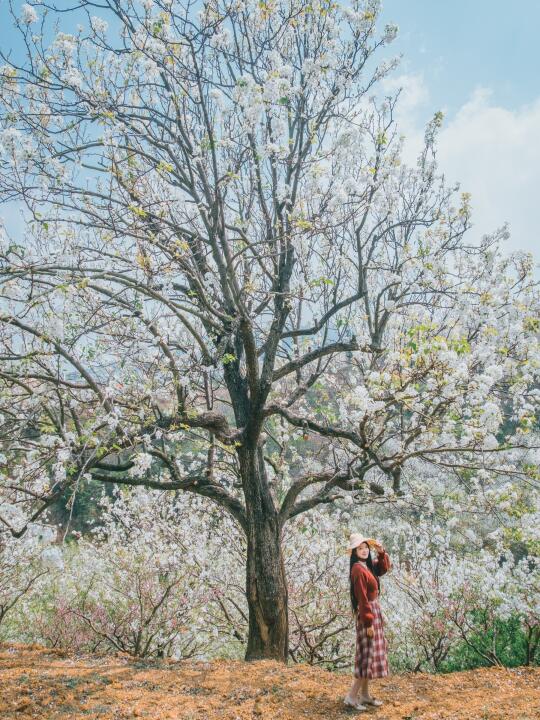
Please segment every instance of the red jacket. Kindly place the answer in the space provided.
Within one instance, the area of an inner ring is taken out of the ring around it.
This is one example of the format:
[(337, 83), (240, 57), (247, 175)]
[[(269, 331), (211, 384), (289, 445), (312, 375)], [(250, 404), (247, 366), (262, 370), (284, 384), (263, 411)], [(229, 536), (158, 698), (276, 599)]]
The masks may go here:
[[(367, 567), (358, 562), (353, 565), (351, 572), (351, 577), (354, 595), (358, 603), (358, 607), (357, 611), (360, 621), (367, 627), (371, 626), (374, 618), (370, 603), (378, 598), (378, 588), (376, 579)], [(387, 552), (379, 553), (375, 565), (375, 572), (377, 576), (381, 576), (387, 572), (390, 568), (390, 560)]]

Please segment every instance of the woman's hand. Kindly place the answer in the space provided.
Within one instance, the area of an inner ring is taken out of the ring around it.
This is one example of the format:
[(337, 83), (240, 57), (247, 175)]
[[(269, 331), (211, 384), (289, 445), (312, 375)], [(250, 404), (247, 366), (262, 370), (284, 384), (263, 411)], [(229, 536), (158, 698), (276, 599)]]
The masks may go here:
[(373, 545), (378, 554), (380, 554), (384, 552), (384, 548), (381, 543), (377, 540), (373, 540)]
[(374, 636), (374, 630), (372, 626), (366, 628), (366, 634), (368, 638), (373, 638)]

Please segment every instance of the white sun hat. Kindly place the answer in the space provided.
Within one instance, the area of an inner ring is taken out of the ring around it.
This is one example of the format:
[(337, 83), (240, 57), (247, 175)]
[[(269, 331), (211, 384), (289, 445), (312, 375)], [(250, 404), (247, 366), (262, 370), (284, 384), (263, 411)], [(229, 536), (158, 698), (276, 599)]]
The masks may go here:
[(348, 551), (352, 551), (353, 549), (357, 547), (361, 544), (365, 542), (371, 547), (373, 544), (373, 540), (362, 535), (358, 533), (351, 533), (349, 540)]

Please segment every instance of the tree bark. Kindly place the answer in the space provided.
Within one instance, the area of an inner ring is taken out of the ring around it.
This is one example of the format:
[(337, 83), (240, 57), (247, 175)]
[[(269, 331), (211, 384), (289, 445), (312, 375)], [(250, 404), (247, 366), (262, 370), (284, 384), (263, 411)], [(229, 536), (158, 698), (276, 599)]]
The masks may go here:
[(245, 446), (240, 454), (244, 490), (246, 494), (247, 532), (246, 592), (249, 612), (249, 633), (245, 660), (265, 659), (274, 659), (285, 663), (288, 658), (288, 594), (281, 540), (281, 523), (269, 490), (265, 472), (262, 448), (257, 445), (251, 448)]
[(288, 657), (288, 596), (279, 526), (262, 518), (260, 523), (254, 524), (249, 528), (246, 580), (246, 591), (249, 613), (249, 634), (245, 660), (263, 659), (273, 659), (286, 662)]

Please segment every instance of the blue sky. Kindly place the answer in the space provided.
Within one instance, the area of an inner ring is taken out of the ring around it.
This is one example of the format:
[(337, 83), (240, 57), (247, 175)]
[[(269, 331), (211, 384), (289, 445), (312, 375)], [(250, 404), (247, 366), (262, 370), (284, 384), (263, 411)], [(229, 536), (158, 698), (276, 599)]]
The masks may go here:
[(439, 164), (452, 181), (460, 181), (462, 189), (472, 192), (474, 231), (477, 238), (508, 221), (511, 233), (506, 250), (525, 250), (533, 253), (536, 262), (540, 262), (540, 233), (537, 228), (537, 198), (540, 188), (540, 44), (537, 39), (540, 22), (540, 0), (521, 0), (515, 3), (498, 0), (385, 0), (382, 22), (394, 22), (401, 28), (398, 37), (390, 48), (396, 54), (403, 53), (403, 60), (390, 86), (403, 85), (401, 124), (408, 138), (411, 157), (418, 148), (424, 123), (439, 109), (445, 111), (445, 123), (440, 139)]
[(515, 107), (534, 101), (540, 93), (540, 44), (538, 40), (538, 29), (540, 25), (540, 0), (519, 0), (513, 3), (501, 0), (385, 0), (383, 11), (383, 21), (397, 23), (401, 32), (392, 47), (405, 55), (402, 62), (402, 71), (423, 74), (434, 104), (454, 112), (464, 103), (477, 86), (492, 88), (496, 102), (504, 106)]
[[(460, 181), (463, 190), (471, 192), (475, 226), (472, 232), (477, 238), (506, 222), (510, 224), (511, 236), (507, 250), (528, 250), (540, 262), (540, 233), (537, 229), (537, 197), (540, 186), (540, 45), (537, 36), (540, 25), (540, 0), (520, 0), (512, 4), (502, 0), (387, 0), (383, 4), (382, 24), (395, 21), (400, 29), (398, 38), (387, 50), (388, 54), (404, 54), (401, 64), (388, 84), (389, 90), (403, 86), (400, 125), (407, 138), (408, 159), (413, 159), (421, 141), (424, 125), (437, 109), (445, 111), (445, 124), (440, 139), (440, 165), (452, 181)], [(11, 46), (14, 36), (6, 21), (9, 0), (0, 0), (0, 43), (4, 49)], [(22, 4), (21, 0), (14, 0), (15, 7)]]

